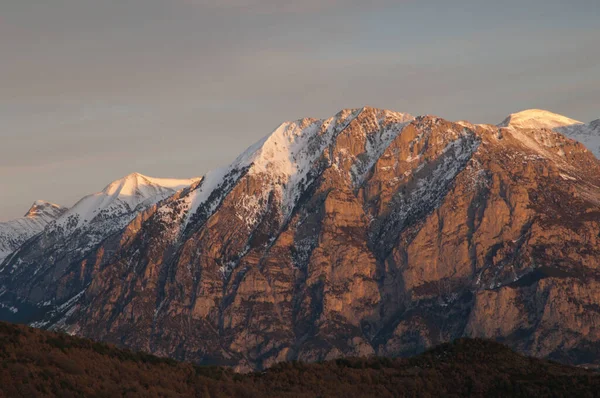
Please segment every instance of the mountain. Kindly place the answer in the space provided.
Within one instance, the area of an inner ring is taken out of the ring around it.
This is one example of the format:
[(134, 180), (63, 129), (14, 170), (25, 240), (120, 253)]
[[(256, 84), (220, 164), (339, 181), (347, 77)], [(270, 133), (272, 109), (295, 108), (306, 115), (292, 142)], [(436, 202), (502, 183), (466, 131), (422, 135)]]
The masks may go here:
[(46, 225), (64, 213), (67, 209), (61, 206), (44, 201), (39, 200), (34, 203), (24, 217), (9, 221), (0, 223), (0, 263), (14, 251), (29, 239), (43, 230)]
[[(239, 156), (230, 165), (210, 173), (187, 188), (128, 217), (133, 221), (119, 223), (101, 240), (85, 230), (61, 258), (43, 250), (51, 234), (25, 245), (0, 269), (1, 304), (17, 308), (20, 321), (196, 363), (234, 366), (238, 370), (263, 369), (286, 360), (318, 361), (348, 356), (406, 356), (463, 336), (498, 340), (525, 354), (577, 364), (600, 364), (600, 337), (600, 162), (581, 144), (551, 129), (561, 126), (538, 115), (535, 126), (513, 117), (500, 126), (452, 122), (433, 116), (414, 116), (367, 107), (342, 111), (328, 120), (306, 119), (287, 122)], [(1, 314), (6, 319), (15, 321), (14, 314)], [(94, 248), (85, 245), (88, 241), (98, 242)]]
[[(186, 187), (198, 181), (198, 179), (185, 180), (153, 178), (134, 173), (111, 183), (100, 192), (84, 197), (68, 210), (59, 208), (54, 205), (36, 203), (25, 219), (39, 220), (35, 225), (39, 227), (31, 233), (28, 240), (23, 240), (11, 257), (6, 259), (5, 263), (0, 266), (0, 273), (8, 276), (12, 283), (24, 283), (28, 287), (35, 283), (45, 284), (55, 275), (60, 272), (62, 267), (74, 261), (78, 261), (94, 251), (101, 242), (133, 221), (140, 212)], [(35, 300), (35, 305), (26, 310), (40, 314), (52, 309), (53, 300)], [(21, 321), (26, 314), (20, 314), (17, 307), (0, 304), (0, 313), (3, 307), (12, 309), (8, 319)], [(36, 298), (44, 295), (40, 291), (35, 289), (26, 294)], [(5, 298), (11, 294), (0, 287), (0, 294)], [(20, 219), (12, 223), (24, 223)], [(56, 286), (59, 291), (64, 287)]]
[(282, 363), (262, 373), (236, 374), (227, 368), (201, 367), (116, 348), (112, 346), (87, 340), (0, 322), (0, 396), (51, 396), (206, 397), (375, 397), (452, 396), (456, 397), (547, 396), (559, 397), (594, 396), (600, 387), (600, 376), (597, 372), (522, 356), (499, 344), (490, 341), (463, 339), (439, 346), (421, 355), (408, 359), (368, 358), (363, 359), (351, 358), (315, 364), (296, 363)]
[(512, 114), (497, 126), (525, 130), (548, 129), (556, 131), (566, 136), (582, 143), (597, 157), (600, 157), (600, 119), (587, 124), (548, 111), (535, 109), (531, 109)]

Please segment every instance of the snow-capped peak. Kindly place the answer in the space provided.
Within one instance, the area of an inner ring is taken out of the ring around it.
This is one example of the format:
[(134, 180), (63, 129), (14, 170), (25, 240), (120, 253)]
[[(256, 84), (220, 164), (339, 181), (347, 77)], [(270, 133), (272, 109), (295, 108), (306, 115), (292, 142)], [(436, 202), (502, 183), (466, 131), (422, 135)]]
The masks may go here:
[(101, 192), (109, 196), (117, 196), (123, 198), (142, 196), (147, 198), (154, 195), (156, 188), (162, 188), (177, 191), (187, 187), (199, 179), (178, 179), (156, 178), (146, 176), (139, 173), (135, 172), (111, 183)]
[(31, 207), (24, 217), (9, 221), (0, 223), (0, 263), (11, 253), (18, 249), (24, 243), (32, 237), (40, 233), (48, 223), (54, 220), (68, 210), (63, 207), (49, 202), (38, 200)]
[(543, 128), (548, 129), (553, 129), (561, 127), (584, 124), (581, 122), (549, 111), (538, 109), (530, 109), (509, 115), (503, 122), (498, 125), (500, 127), (510, 127), (524, 129), (539, 129)]
[(282, 123), (279, 127), (252, 147), (240, 159), (244, 163), (252, 165), (250, 172), (252, 174), (266, 173), (272, 175), (281, 176), (289, 180), (299, 175), (302, 179), (312, 164), (334, 137), (334, 132), (342, 129), (363, 112), (371, 111), (377, 114), (377, 122), (380, 126), (386, 121), (393, 123), (401, 123), (414, 119), (411, 115), (395, 112), (380, 110), (369, 107), (364, 107), (359, 109), (345, 109), (339, 112), (335, 116), (328, 119), (320, 119), (306, 118)]
[[(292, 186), (291, 179), (300, 180), (307, 173), (314, 158), (320, 155), (324, 146), (329, 143), (335, 128), (342, 124), (346, 124), (359, 114), (361, 110), (342, 110), (335, 117), (325, 120), (306, 118), (282, 123), (271, 133), (249, 147), (228, 166), (217, 169), (207, 173), (202, 181), (187, 199), (189, 211), (184, 227), (200, 207), (205, 204), (213, 192), (222, 186), (226, 176), (232, 176), (236, 179), (240, 177), (242, 170), (249, 168), (249, 173), (253, 175), (264, 173), (268, 175), (272, 183)], [(284, 197), (285, 206), (289, 206), (289, 199)]]
[[(206, 203), (212, 192), (221, 187), (225, 176), (240, 176), (239, 170), (247, 169), (249, 175), (262, 176), (271, 186), (270, 190), (263, 191), (266, 196), (273, 189), (279, 192), (281, 199), (281, 214), (284, 219), (289, 216), (305, 185), (309, 184), (309, 172), (314, 169), (315, 162), (319, 159), (327, 147), (331, 145), (337, 135), (356, 118), (364, 112), (369, 112), (375, 116), (375, 122), (381, 131), (377, 135), (366, 140), (366, 159), (377, 158), (400, 131), (400, 126), (413, 119), (412, 115), (367, 107), (355, 109), (345, 109), (328, 119), (305, 118), (294, 121), (284, 122), (271, 133), (247, 149), (229, 166), (207, 174), (204, 180), (188, 199), (189, 210), (188, 219), (195, 214), (199, 207)], [(254, 208), (253, 204), (241, 203), (239, 207)], [(249, 202), (261, 202), (257, 198), (253, 197)]]
[(138, 173), (132, 173), (107, 185), (102, 191), (85, 197), (78, 202), (62, 216), (56, 220), (56, 226), (70, 230), (92, 222), (96, 220), (100, 222), (121, 217), (128, 214), (135, 214), (136, 210), (156, 203), (170, 196), (179, 190), (189, 186), (198, 180), (197, 178), (191, 179), (169, 179), (148, 177)]
[[(205, 204), (213, 192), (220, 188), (226, 181), (226, 176), (232, 176), (235, 180), (241, 176), (241, 171), (249, 168), (248, 172), (252, 175), (264, 173), (269, 175), (270, 182), (276, 184), (287, 184), (292, 176), (301, 174), (300, 168), (309, 170), (310, 160), (305, 156), (319, 156), (322, 143), (310, 148), (313, 152), (302, 155), (299, 153), (308, 150), (308, 142), (319, 133), (324, 121), (306, 118), (293, 122), (284, 122), (270, 134), (251, 146), (233, 161), (229, 166), (220, 168), (207, 173), (202, 182), (191, 194), (187, 199), (189, 210), (185, 226), (200, 207)], [(210, 208), (211, 213), (215, 205)]]

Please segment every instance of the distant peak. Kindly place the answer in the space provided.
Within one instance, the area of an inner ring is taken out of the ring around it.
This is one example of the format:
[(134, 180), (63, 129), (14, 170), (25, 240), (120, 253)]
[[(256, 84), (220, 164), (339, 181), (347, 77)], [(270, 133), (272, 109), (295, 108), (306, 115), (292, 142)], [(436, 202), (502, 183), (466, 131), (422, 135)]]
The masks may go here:
[(120, 179), (113, 181), (101, 192), (108, 195), (134, 195), (141, 187), (158, 187), (173, 190), (178, 190), (189, 186), (198, 180), (198, 178), (188, 179), (157, 178), (147, 176), (137, 172), (134, 172)]
[(42, 200), (37, 200), (33, 203), (32, 208), (39, 207), (41, 207), (50, 205), (53, 206), (58, 206), (50, 202)]
[(135, 172), (131, 173), (119, 180), (116, 181), (123, 181), (121, 180), (130, 181), (137, 181), (150, 180), (153, 178), (144, 175), (138, 172)]
[(109, 184), (103, 191), (105, 193), (109, 195), (126, 193), (122, 191), (129, 191), (125, 194), (130, 194), (136, 189), (139, 184), (144, 178), (140, 173), (134, 172), (124, 177), (114, 181)]
[(582, 122), (545, 110), (536, 109), (530, 109), (515, 113), (508, 116), (503, 122), (498, 125), (500, 127), (510, 127), (526, 129), (535, 129), (544, 128), (551, 129), (568, 126), (582, 124)]
[(28, 211), (24, 216), (30, 218), (39, 216), (42, 214), (51, 214), (58, 215), (62, 213), (67, 210), (66, 208), (56, 204), (47, 201), (41, 200), (36, 200)]

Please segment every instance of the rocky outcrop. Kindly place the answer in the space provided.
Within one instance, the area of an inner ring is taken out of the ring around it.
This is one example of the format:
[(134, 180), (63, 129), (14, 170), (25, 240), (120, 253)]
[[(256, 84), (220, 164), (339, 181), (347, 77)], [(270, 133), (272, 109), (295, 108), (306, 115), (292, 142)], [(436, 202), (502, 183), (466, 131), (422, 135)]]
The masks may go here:
[(0, 276), (5, 292), (0, 298), (24, 307), (51, 302), (45, 314), (30, 313), (34, 325), (121, 344), (153, 353), (197, 362), (233, 365), (239, 370), (260, 369), (285, 360), (322, 360), (345, 356), (412, 354), (462, 335), (498, 339), (525, 353), (579, 363), (598, 362), (600, 315), (599, 279), (600, 163), (584, 146), (546, 128), (459, 124), (431, 116), (417, 117), (369, 108), (343, 111), (328, 120), (305, 119), (285, 124), (224, 168), (208, 174), (203, 180), (138, 214), (132, 222), (103, 241), (98, 248), (59, 267), (45, 268), (43, 282), (16, 285), (20, 281), (4, 271)]

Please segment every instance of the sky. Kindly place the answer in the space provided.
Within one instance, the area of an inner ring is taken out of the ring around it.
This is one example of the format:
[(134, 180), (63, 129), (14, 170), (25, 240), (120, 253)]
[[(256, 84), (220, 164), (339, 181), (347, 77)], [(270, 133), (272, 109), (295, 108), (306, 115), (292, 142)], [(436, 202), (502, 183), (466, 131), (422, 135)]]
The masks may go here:
[(155, 177), (191, 178), (228, 163), (250, 145), (276, 128), (281, 122), (306, 117), (327, 118), (342, 109), (368, 105), (417, 115), (433, 114), (452, 120), (467, 120), (477, 123), (499, 123), (510, 113), (529, 108), (543, 108), (586, 122), (600, 118), (600, 2), (596, 0), (411, 1), (369, 0), (0, 0), (0, 221), (22, 216), (37, 198), (69, 206), (86, 195), (101, 190), (109, 183), (134, 171)]

